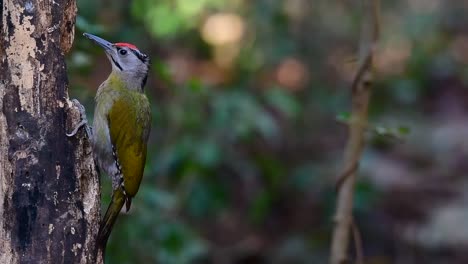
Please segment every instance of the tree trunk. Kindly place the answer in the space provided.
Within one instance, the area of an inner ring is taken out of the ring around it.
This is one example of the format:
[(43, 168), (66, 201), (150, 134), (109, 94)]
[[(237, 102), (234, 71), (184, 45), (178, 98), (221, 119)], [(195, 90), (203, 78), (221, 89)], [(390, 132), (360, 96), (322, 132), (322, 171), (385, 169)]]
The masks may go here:
[(69, 138), (64, 134), (80, 121), (80, 114), (68, 98), (67, 76), (64, 54), (70, 50), (74, 36), (74, 29), (76, 10), (76, 0), (56, 0), (52, 1), (34, 0), (1, 0), (0, 68), (0, 263), (102, 263), (102, 258), (95, 247), (100, 217), (100, 202), (99, 179), (94, 166), (90, 144), (83, 130), (74, 137)]

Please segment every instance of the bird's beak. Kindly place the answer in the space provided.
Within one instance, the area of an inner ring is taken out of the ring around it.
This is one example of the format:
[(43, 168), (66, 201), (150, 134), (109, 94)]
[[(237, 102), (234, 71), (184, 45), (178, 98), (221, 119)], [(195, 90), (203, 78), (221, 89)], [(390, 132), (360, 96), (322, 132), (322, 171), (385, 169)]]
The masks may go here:
[(94, 42), (99, 45), (105, 49), (106, 53), (108, 53), (113, 50), (113, 44), (101, 38), (94, 35), (88, 33), (84, 33), (83, 35)]

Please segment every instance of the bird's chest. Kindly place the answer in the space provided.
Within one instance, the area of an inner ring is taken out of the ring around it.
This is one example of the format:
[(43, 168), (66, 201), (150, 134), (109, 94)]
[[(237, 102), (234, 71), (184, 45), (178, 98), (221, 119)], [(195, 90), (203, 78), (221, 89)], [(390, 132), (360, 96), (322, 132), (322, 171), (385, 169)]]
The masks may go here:
[(115, 150), (111, 140), (109, 126), (109, 121), (107, 117), (108, 113), (112, 106), (112, 101), (108, 98), (104, 98), (104, 100), (100, 100), (97, 96), (93, 124), (93, 148), (95, 157), (100, 168), (103, 171), (107, 174), (112, 177), (118, 170), (116, 163)]

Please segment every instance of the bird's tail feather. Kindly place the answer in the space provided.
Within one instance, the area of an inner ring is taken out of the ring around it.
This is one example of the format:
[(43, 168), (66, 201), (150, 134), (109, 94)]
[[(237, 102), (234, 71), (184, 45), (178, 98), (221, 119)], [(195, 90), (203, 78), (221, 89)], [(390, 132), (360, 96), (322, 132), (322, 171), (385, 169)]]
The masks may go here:
[(98, 236), (98, 240), (97, 241), (99, 246), (104, 250), (105, 250), (106, 245), (116, 219), (127, 199), (125, 194), (122, 188), (118, 188), (118, 189), (114, 191), (111, 202), (107, 210), (103, 219), (100, 224)]

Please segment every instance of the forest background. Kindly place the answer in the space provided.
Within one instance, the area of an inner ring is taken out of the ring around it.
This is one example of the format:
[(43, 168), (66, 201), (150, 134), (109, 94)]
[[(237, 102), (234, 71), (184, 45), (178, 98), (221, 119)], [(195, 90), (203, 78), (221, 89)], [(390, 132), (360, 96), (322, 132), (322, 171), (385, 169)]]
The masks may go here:
[[(362, 13), (359, 1), (259, 0), (161, 0), (105, 1), (79, 0), (78, 5), (77, 29), (74, 46), (67, 63), (71, 88), (70, 95), (84, 103), (91, 120), (96, 89), (109, 73), (110, 65), (101, 50), (82, 36), (83, 32), (95, 34), (114, 42), (131, 42), (152, 58), (152, 68), (146, 91), (152, 104), (153, 125), (144, 180), (130, 212), (120, 217), (113, 231), (107, 251), (106, 263), (327, 263), (336, 199), (335, 183), (342, 162), (350, 107), (350, 86), (357, 69), (357, 54)], [(365, 152), (360, 163), (354, 203), (354, 217), (362, 237), (365, 263), (468, 263), (468, 196), (466, 190), (468, 186), (468, 70), (468, 1), (416, 0), (381, 1), (381, 38), (376, 52), (375, 81), (371, 104)], [(110, 201), (110, 182), (104, 181), (103, 206)]]

